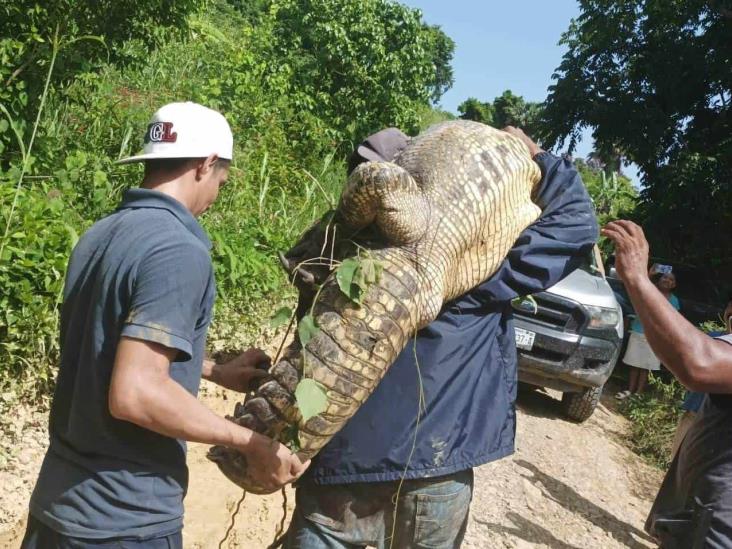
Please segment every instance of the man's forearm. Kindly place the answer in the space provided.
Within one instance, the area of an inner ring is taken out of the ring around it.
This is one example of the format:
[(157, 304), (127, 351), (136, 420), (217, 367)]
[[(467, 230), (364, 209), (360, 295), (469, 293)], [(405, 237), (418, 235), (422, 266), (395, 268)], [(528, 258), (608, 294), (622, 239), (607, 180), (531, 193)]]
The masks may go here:
[(115, 402), (110, 399), (110, 410), (115, 417), (126, 420), (163, 435), (184, 440), (214, 445), (218, 444), (241, 449), (253, 444), (263, 443), (267, 439), (215, 414), (174, 380), (165, 375), (157, 375), (149, 371), (126, 391), (128, 396)]
[[(664, 365), (687, 387), (698, 390), (701, 383), (710, 383), (703, 378), (707, 373), (710, 355), (709, 345), (714, 342), (683, 317), (647, 277), (635, 280), (626, 281), (626, 288), (643, 327), (645, 336), (654, 352)], [(702, 390), (709, 390), (717, 386), (704, 385)]]
[(697, 329), (677, 312), (662, 293), (651, 283), (647, 273), (649, 246), (641, 227), (627, 220), (618, 220), (607, 224), (602, 233), (616, 245), (616, 268), (625, 284), (634, 307), (643, 326), (646, 337), (655, 354), (687, 388), (695, 391), (717, 393), (732, 393), (732, 351), (729, 344), (709, 337)]

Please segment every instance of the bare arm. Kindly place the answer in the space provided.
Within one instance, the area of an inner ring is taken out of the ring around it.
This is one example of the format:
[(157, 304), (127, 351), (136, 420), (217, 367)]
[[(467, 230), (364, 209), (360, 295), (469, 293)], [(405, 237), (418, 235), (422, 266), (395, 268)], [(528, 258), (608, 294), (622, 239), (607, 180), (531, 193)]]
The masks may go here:
[(122, 336), (118, 347), (109, 390), (109, 408), (112, 416), (135, 424), (166, 436), (195, 442), (224, 445), (238, 450), (249, 458), (252, 475), (274, 488), (293, 481), (302, 474), (307, 466), (285, 447), (270, 439), (216, 415), (169, 376), (169, 366), (178, 351), (154, 343)]
[(722, 341), (716, 340), (704, 334), (684, 318), (652, 283), (647, 275), (648, 245), (641, 228), (629, 221), (619, 221), (608, 224), (602, 233), (612, 240), (616, 247), (616, 268), (624, 283), (637, 314), (644, 328), (645, 335), (653, 351), (668, 369), (689, 389), (701, 392), (732, 393), (732, 346)]

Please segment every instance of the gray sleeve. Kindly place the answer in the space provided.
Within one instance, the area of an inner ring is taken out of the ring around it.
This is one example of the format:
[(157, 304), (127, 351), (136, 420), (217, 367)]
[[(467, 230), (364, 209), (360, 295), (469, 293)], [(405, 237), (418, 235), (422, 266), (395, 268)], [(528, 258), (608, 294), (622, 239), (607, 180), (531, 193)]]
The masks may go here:
[(211, 264), (208, 254), (183, 242), (171, 242), (154, 248), (142, 261), (137, 270), (127, 316), (120, 335), (157, 343), (180, 352), (177, 360), (187, 360), (191, 357), (194, 334), (202, 309), (202, 305), (211, 273)]
[(715, 339), (718, 339), (724, 341), (729, 344), (732, 345), (732, 334), (726, 334), (728, 335), (724, 335), (715, 337)]

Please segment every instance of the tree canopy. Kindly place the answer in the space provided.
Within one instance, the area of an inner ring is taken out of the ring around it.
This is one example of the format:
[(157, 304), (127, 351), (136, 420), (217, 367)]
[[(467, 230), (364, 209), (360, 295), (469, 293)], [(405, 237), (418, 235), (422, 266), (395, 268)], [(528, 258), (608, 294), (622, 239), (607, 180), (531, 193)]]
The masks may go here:
[(0, 394), (20, 379), (45, 388), (58, 357), (58, 319), (64, 272), (70, 248), (90, 224), (115, 208), (123, 190), (140, 182), (139, 166), (116, 166), (114, 160), (138, 151), (151, 113), (168, 101), (193, 100), (221, 111), (233, 127), (235, 150), (229, 184), (202, 221), (210, 235), (220, 299), (210, 333), (213, 349), (239, 341), (268, 305), (281, 299), (288, 290), (274, 251), (288, 248), (299, 233), (334, 203), (346, 177), (344, 160), (354, 141), (379, 128), (395, 125), (414, 132), (423, 121), (449, 117), (429, 107), (453, 81), (449, 65), (454, 45), (439, 28), (427, 25), (418, 11), (387, 0), (184, 0), (178, 1), (0, 0), (0, 155)]
[(529, 135), (535, 138), (539, 137), (540, 123), (543, 107), (542, 103), (526, 101), (522, 96), (514, 94), (511, 90), (507, 90), (490, 102), (482, 102), (475, 98), (469, 98), (457, 107), (461, 118), (478, 121), (498, 128), (502, 128), (509, 125), (520, 127)]
[(543, 126), (549, 146), (567, 144), (572, 151), (583, 128), (591, 128), (597, 149), (609, 156), (620, 155), (638, 165), (643, 173), (643, 187), (638, 217), (644, 224), (655, 255), (732, 272), (728, 235), (732, 229), (732, 68), (732, 2), (728, 0), (580, 0), (581, 15), (570, 24), (561, 41), (568, 49), (555, 73), (543, 117)]
[(437, 100), (452, 83), (452, 70), (449, 66), (455, 45), (438, 27), (425, 25), (419, 11), (389, 0), (273, 0), (275, 38), (274, 47), (275, 57), (292, 75), (293, 91), (309, 98), (303, 108), (321, 118), (327, 119), (344, 137), (356, 140), (387, 125), (395, 125), (407, 131), (416, 131), (419, 121), (413, 114), (417, 105)]
[(187, 16), (201, 5), (201, 0), (184, 0), (171, 3), (160, 0), (141, 2), (130, 0), (57, 0), (50, 2), (34, 0), (0, 0), (0, 103), (7, 112), (0, 114), (0, 154), (8, 145), (14, 146), (16, 141), (10, 123), (21, 136), (25, 133), (28, 121), (37, 110), (55, 45), (58, 51), (53, 72), (54, 82), (67, 83), (76, 74), (89, 70), (101, 62), (112, 61), (122, 64), (134, 55), (142, 55), (164, 40), (187, 32)]

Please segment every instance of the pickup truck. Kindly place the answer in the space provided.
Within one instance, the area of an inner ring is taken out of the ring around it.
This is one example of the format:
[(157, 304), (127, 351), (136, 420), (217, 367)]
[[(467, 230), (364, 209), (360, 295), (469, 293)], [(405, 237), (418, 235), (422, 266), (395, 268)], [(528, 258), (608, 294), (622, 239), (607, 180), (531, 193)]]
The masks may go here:
[(562, 392), (562, 408), (567, 417), (578, 422), (586, 421), (595, 410), (605, 383), (612, 373), (622, 346), (623, 334), (623, 312), (605, 276), (599, 252), (596, 246), (583, 265), (554, 286), (542, 292), (513, 300), (514, 324), (518, 354), (518, 377), (520, 382), (530, 385), (554, 389)]

